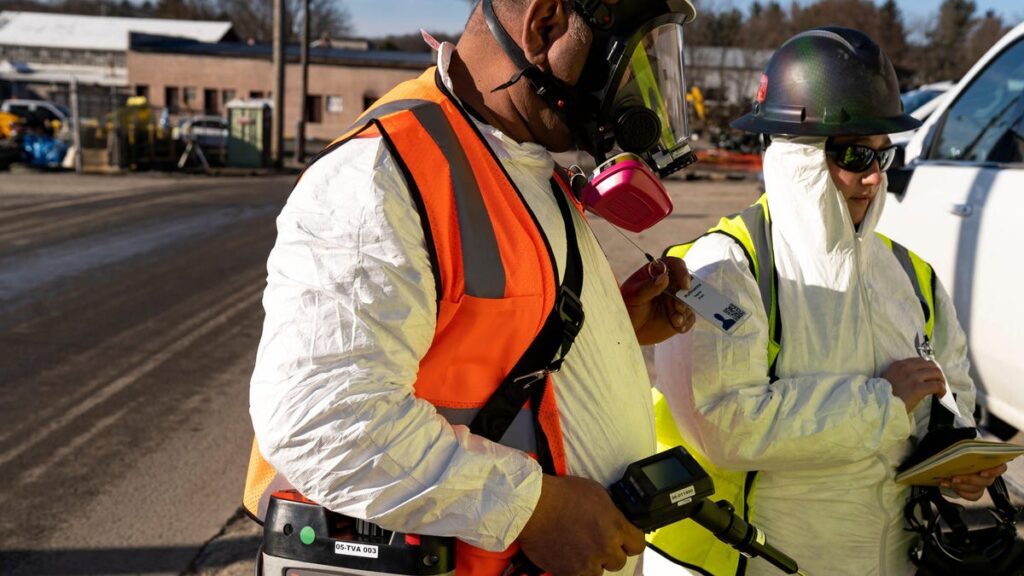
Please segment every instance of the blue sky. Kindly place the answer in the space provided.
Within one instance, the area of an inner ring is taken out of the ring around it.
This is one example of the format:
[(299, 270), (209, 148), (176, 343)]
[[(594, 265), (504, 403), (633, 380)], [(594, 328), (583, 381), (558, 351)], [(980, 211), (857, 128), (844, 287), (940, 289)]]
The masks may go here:
[[(470, 3), (465, 0), (341, 0), (352, 15), (357, 35), (372, 37), (413, 32), (422, 28), (446, 32), (457, 32), (462, 28), (468, 15)], [(928, 16), (936, 14), (943, 0), (897, 0), (908, 26), (925, 20)], [(990, 8), (1001, 14), (1005, 22), (1014, 23), (1024, 20), (1024, 4), (1019, 0), (975, 0), (980, 13)], [(709, 2), (694, 1), (699, 10), (701, 5), (732, 6), (745, 10), (752, 2), (747, 0), (716, 0)], [(783, 6), (788, 6), (788, 0), (781, 2)]]

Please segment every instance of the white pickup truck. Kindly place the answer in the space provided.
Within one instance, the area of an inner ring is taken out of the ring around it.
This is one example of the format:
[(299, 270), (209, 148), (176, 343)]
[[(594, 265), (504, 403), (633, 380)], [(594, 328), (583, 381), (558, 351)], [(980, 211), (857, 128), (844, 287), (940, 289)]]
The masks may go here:
[(1010, 31), (974, 65), (906, 146), (907, 166), (890, 174), (889, 199), (878, 229), (914, 250), (933, 265), (938, 278), (951, 293), (961, 322), (969, 337), (970, 358), (979, 392), (979, 404), (988, 428), (1001, 437), (1010, 437), (1015, 429), (1024, 430), (1024, 22)]

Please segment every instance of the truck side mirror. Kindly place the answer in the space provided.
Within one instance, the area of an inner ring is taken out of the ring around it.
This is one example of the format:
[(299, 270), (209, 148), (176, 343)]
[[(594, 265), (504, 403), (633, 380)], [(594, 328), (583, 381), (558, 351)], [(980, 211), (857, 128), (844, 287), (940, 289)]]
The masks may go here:
[(900, 201), (904, 197), (914, 170), (913, 164), (907, 166), (905, 162), (905, 150), (903, 146), (899, 146), (896, 150), (896, 154), (892, 164), (886, 173), (888, 182), (888, 192), (894, 194)]

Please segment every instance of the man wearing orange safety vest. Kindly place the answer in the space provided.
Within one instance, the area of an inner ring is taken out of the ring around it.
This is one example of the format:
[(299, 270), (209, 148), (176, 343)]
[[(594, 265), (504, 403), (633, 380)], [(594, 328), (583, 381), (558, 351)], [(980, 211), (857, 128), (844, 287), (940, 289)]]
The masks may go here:
[[(648, 377), (639, 345), (656, 343), (693, 326), (693, 312), (664, 293), (686, 287), (689, 276), (681, 259), (667, 258), (643, 267), (619, 286), (583, 214), (583, 206), (549, 153), (578, 146), (600, 161), (615, 147), (633, 154), (616, 168), (664, 176), (690, 162), (683, 117), (682, 25), (695, 17), (689, 0), (484, 0), (475, 10), (458, 45), (439, 45), (437, 67), (391, 91), (306, 169), (278, 220), (278, 239), (269, 259), (265, 325), (251, 385), (250, 409), (256, 437), (246, 490), (246, 509), (259, 518), (272, 491), (291, 488), (328, 509), (400, 532), (455, 537), (458, 575), (499, 576), (518, 552), (551, 574), (639, 573), (644, 536), (615, 508), (605, 489), (630, 463), (652, 454), (656, 446)], [(643, 198), (633, 198), (614, 210), (642, 210)]]

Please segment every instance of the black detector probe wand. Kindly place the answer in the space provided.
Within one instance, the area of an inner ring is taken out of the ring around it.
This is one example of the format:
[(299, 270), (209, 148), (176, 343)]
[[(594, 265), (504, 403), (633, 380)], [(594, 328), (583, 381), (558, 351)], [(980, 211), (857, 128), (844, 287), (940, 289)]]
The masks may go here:
[(681, 447), (676, 447), (629, 465), (622, 479), (611, 486), (611, 495), (617, 506), (632, 523), (646, 532), (689, 518), (708, 530), (720, 540), (730, 545), (747, 557), (761, 557), (785, 573), (805, 576), (795, 561), (768, 543), (763, 532), (734, 513), (734, 507), (726, 501), (711, 502), (707, 499), (714, 493), (713, 481), (695, 459)]

